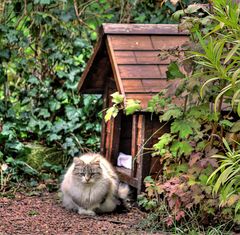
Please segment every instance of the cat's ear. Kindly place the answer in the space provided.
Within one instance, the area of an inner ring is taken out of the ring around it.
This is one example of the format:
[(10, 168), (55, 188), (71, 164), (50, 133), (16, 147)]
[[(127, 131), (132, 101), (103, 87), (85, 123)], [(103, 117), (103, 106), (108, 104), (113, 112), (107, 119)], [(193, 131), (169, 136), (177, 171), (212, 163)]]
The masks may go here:
[(97, 157), (92, 161), (92, 164), (99, 166), (100, 164), (100, 159), (101, 158)]
[(85, 164), (84, 161), (83, 161), (78, 157), (74, 157), (73, 161), (75, 164), (76, 165), (84, 165)]

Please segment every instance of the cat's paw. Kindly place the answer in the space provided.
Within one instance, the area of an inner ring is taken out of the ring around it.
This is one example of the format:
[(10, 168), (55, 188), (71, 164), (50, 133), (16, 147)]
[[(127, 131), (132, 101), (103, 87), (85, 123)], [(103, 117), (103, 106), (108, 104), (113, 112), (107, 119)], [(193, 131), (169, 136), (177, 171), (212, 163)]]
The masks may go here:
[(94, 211), (82, 209), (83, 208), (79, 208), (78, 210), (78, 214), (82, 215), (95, 216), (96, 214)]

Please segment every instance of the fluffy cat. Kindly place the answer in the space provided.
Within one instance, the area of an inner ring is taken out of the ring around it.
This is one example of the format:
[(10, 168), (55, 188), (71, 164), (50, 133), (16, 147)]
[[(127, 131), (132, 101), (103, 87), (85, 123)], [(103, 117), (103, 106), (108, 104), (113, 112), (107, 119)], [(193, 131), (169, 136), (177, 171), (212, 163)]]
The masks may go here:
[(122, 184), (119, 183), (118, 177), (110, 163), (103, 157), (100, 154), (88, 153), (79, 157), (75, 157), (72, 164), (67, 171), (64, 177), (63, 181), (61, 185), (61, 189), (63, 196), (63, 206), (68, 209), (78, 211), (79, 214), (94, 215), (99, 212), (101, 213), (106, 212), (112, 212), (119, 205), (121, 201), (125, 201), (128, 195), (129, 191), (128, 185)]

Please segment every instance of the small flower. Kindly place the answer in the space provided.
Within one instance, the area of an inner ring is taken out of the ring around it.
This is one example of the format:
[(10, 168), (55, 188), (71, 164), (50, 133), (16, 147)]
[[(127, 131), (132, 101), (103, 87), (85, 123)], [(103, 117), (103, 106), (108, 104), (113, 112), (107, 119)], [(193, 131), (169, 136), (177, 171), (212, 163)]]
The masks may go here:
[(5, 163), (4, 162), (1, 166), (1, 170), (4, 171), (6, 171), (8, 167), (9, 166)]

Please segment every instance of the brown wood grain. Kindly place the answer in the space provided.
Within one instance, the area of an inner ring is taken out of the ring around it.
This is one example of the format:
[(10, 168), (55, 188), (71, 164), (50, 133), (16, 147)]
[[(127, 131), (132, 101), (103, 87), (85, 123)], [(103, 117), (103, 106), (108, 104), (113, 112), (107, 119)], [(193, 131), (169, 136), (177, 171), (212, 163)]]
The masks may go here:
[(131, 148), (132, 164), (131, 176), (134, 177), (136, 176), (137, 168), (137, 164), (135, 160), (135, 157), (137, 153), (137, 125), (138, 115), (134, 114), (132, 120), (132, 131)]
[(181, 36), (165, 35), (167, 36), (161, 35), (157, 35), (153, 36), (149, 35), (111, 35), (110, 37), (112, 41), (112, 45), (114, 50), (128, 50), (126, 51), (133, 50), (139, 51), (148, 50), (157, 50), (176, 49), (180, 49), (178, 48), (189, 40), (188, 36)]
[(116, 62), (119, 64), (145, 64), (149, 65), (160, 64), (169, 64), (171, 60), (175, 59), (171, 56), (170, 56), (166, 59), (160, 59), (159, 55), (160, 55), (161, 52), (159, 51), (114, 51), (116, 59)]
[(120, 78), (119, 68), (118, 68), (114, 53), (111, 37), (109, 36), (108, 35), (105, 41), (107, 46), (107, 49), (109, 57), (111, 64), (112, 69), (114, 76), (114, 77), (118, 91), (123, 95), (125, 94), (124, 91), (122, 84), (121, 77)]
[(151, 36), (150, 38), (152, 42), (153, 46), (154, 49), (159, 50), (159, 49), (163, 50), (176, 49), (181, 49), (178, 47), (189, 41), (189, 37), (187, 36), (173, 36), (169, 35), (165, 36), (161, 35), (162, 36)]
[(167, 65), (119, 65), (118, 68), (119, 66), (120, 77), (123, 79), (127, 79), (127, 78), (131, 79), (136, 78), (136, 79), (143, 78), (153, 78), (157, 79), (166, 78)]
[(123, 182), (125, 182), (130, 185), (136, 188), (137, 188), (138, 184), (138, 179), (134, 177), (131, 176), (131, 170), (129, 169), (127, 169), (123, 167), (115, 167), (116, 170), (119, 177), (119, 180)]
[(110, 35), (107, 37), (111, 38), (112, 44), (113, 49), (116, 50), (154, 50), (153, 45), (151, 41), (150, 36), (146, 35), (147, 36), (126, 35)]
[(141, 79), (135, 80), (137, 79), (132, 80), (126, 79), (128, 80), (123, 79), (125, 80), (122, 80), (124, 89), (126, 94), (132, 93), (136, 94), (147, 93), (151, 94), (154, 93), (158, 93), (167, 87), (168, 87), (169, 83), (167, 80), (158, 79), (160, 80), (154, 79)]
[(172, 35), (179, 34), (184, 34), (182, 35), (188, 34), (188, 31), (185, 31), (181, 32), (177, 24), (118, 24), (110, 23), (106, 23), (102, 25), (102, 29), (105, 34), (174, 34)]

